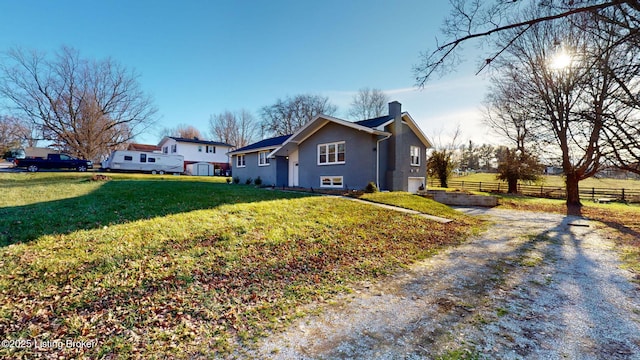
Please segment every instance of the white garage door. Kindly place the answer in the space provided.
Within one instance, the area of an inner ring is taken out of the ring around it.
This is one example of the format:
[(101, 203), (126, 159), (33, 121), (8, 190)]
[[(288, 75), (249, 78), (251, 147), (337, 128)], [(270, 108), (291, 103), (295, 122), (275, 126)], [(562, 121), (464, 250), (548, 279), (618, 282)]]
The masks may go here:
[(413, 193), (417, 193), (417, 192), (421, 186), (424, 186), (425, 182), (425, 178), (423, 177), (409, 177), (408, 180), (408, 192)]

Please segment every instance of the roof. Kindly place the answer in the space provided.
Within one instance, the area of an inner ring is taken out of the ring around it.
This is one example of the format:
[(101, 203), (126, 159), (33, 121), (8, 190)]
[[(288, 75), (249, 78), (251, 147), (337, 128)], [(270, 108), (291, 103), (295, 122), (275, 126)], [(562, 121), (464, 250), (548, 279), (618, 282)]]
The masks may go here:
[(259, 149), (279, 147), (292, 135), (284, 135), (280, 136), (264, 139), (255, 143), (250, 144), (241, 148), (234, 150), (228, 154), (245, 153), (255, 151)]
[(164, 140), (169, 138), (175, 140), (176, 142), (191, 143), (209, 145), (211, 145), (233, 147), (233, 145), (227, 143), (221, 142), (212, 141), (197, 139), (199, 138), (185, 138), (169, 136), (162, 139), (160, 143), (161, 144), (165, 142), (166, 141)]
[(139, 151), (152, 152), (157, 151), (161, 151), (161, 149), (159, 146), (147, 144), (130, 143), (127, 147), (127, 150)]
[(394, 117), (389, 115), (385, 115), (380, 117), (369, 119), (358, 121), (355, 122), (355, 124), (371, 128), (376, 128), (394, 120)]
[(363, 125), (358, 122), (352, 122), (325, 115), (319, 115), (303, 126), (283, 142), (281, 147), (273, 151), (269, 156), (271, 157), (277, 155), (285, 155), (297, 148), (298, 144), (302, 142), (322, 127), (329, 123), (335, 123), (344, 127), (376, 135), (388, 136), (392, 133), (385, 132), (369, 125), (375, 124), (381, 121), (379, 118), (360, 121), (365, 123), (367, 125)]

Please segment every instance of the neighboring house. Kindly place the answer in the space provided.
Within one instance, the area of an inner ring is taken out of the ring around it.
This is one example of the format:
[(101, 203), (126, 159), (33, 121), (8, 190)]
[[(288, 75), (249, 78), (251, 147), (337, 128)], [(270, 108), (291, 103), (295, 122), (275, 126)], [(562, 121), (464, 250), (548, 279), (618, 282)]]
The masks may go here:
[(254, 179), (259, 176), (266, 185), (312, 188), (364, 189), (369, 182), (374, 182), (381, 190), (404, 191), (416, 192), (421, 186), (426, 186), (426, 150), (433, 145), (407, 112), (401, 112), (401, 103), (394, 101), (389, 104), (389, 115), (355, 122), (348, 121), (325, 115), (318, 116), (293, 134), (267, 139), (230, 152), (233, 174), (243, 182), (248, 178)]
[(129, 143), (127, 146), (126, 150), (130, 151), (134, 151), (155, 152), (161, 152), (161, 148), (160, 147), (156, 145), (144, 144), (133, 143)]
[(187, 165), (197, 163), (209, 163), (213, 165), (217, 173), (223, 174), (230, 169), (229, 156), (226, 154), (231, 150), (232, 145), (225, 143), (212, 141), (202, 140), (195, 138), (164, 137), (158, 145), (161, 149), (162, 153), (169, 154), (176, 154), (184, 156), (185, 170)]

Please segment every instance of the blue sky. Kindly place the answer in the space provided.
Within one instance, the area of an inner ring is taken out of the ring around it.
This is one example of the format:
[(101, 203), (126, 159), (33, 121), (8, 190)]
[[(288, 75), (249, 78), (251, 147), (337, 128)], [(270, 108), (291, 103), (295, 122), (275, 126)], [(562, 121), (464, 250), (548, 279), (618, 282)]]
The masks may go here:
[(74, 47), (85, 57), (96, 59), (110, 57), (139, 73), (141, 86), (152, 95), (159, 110), (159, 124), (135, 140), (155, 144), (160, 129), (181, 124), (191, 125), (207, 133), (210, 115), (229, 110), (247, 109), (257, 117), (260, 108), (284, 97), (304, 93), (325, 95), (339, 108), (338, 117), (344, 117), (353, 96), (361, 87), (381, 88), (394, 100), (398, 100), (431, 138), (444, 140), (459, 122), (465, 139), (472, 139), (475, 143), (496, 142), (479, 122), (481, 102), (486, 90), (486, 79), (475, 75), (475, 56), (469, 55), (469, 61), (456, 72), (432, 81), (423, 89), (416, 89), (412, 66), (418, 63), (420, 52), (433, 47), (443, 20), (449, 11), (449, 1), (399, 0), (248, 1), (162, 0), (147, 1), (101, 0), (68, 1), (0, 0), (0, 52), (15, 46), (52, 52), (64, 45)]

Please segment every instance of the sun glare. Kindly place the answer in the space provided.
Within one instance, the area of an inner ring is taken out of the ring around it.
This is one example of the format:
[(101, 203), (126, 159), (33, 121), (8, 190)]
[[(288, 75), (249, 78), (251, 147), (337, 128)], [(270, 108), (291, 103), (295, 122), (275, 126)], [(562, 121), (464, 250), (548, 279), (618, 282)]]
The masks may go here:
[(556, 69), (562, 69), (566, 68), (571, 65), (572, 61), (572, 58), (568, 53), (564, 52), (558, 52), (551, 60), (551, 65), (550, 63), (551, 68)]

